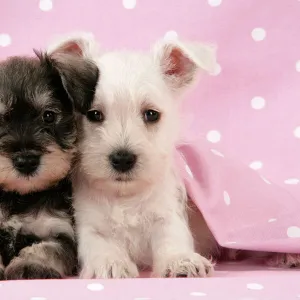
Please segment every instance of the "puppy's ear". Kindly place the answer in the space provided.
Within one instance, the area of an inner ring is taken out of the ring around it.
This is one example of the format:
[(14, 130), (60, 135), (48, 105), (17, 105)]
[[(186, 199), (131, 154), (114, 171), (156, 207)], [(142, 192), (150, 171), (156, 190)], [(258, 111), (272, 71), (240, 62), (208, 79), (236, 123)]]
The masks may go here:
[(69, 97), (72, 101), (76, 110), (84, 114), (89, 108), (94, 98), (95, 91), (99, 77), (99, 70), (95, 63), (92, 60), (95, 56), (98, 50), (97, 45), (92, 35), (88, 33), (82, 33), (80, 34), (73, 34), (67, 37), (62, 38), (51, 46), (48, 47), (47, 54), (40, 56), (41, 61), (47, 64), (47, 66), (58, 72), (63, 86)]
[(99, 76), (99, 71), (97, 66), (93, 62), (78, 56), (76, 56), (69, 54), (54, 54), (50, 56), (50, 58), (53, 67), (57, 70), (60, 75), (62, 83), (69, 97), (73, 102), (75, 109), (83, 114), (87, 112), (91, 105), (94, 99), (96, 87), (98, 82)]
[(155, 59), (159, 65), (162, 74), (167, 84), (176, 94), (183, 90), (194, 82), (198, 74), (202, 72), (213, 73), (216, 68), (216, 47), (210, 45), (198, 43), (186, 43), (178, 41), (167, 41), (158, 43), (155, 47), (154, 50)]
[(54, 42), (51, 43), (47, 48), (47, 53), (51, 55), (55, 53), (66, 53), (81, 57), (86, 58), (92, 59), (98, 57), (100, 53), (100, 49), (98, 44), (95, 39), (92, 33), (86, 32), (77, 32), (64, 36), (56, 37)]

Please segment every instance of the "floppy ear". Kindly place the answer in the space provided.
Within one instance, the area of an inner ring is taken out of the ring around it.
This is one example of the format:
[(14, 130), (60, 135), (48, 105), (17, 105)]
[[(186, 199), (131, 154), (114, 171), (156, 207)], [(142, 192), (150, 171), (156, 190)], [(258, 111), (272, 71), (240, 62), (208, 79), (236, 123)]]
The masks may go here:
[(52, 55), (50, 58), (52, 62), (53, 67), (57, 70), (60, 75), (62, 83), (69, 97), (73, 102), (75, 109), (83, 114), (87, 112), (91, 105), (94, 99), (95, 93), (96, 88), (99, 77), (99, 71), (97, 67), (93, 62), (88, 60), (81, 57), (77, 57), (69, 54), (60, 54), (58, 55)]
[(98, 47), (92, 35), (88, 33), (83, 33), (79, 34), (73, 34), (67, 37), (64, 37), (48, 48), (47, 52), (44, 56), (44, 60), (49, 66), (57, 71), (61, 79), (62, 84), (69, 97), (72, 101), (76, 110), (84, 114), (89, 108), (94, 98), (95, 91), (99, 77), (99, 70), (95, 63), (92, 60), (98, 52), (97, 51)]
[(198, 74), (202, 72), (213, 73), (217, 65), (216, 58), (216, 47), (208, 44), (183, 42), (177, 41), (167, 41), (158, 43), (154, 49), (155, 59), (159, 65), (162, 74), (168, 86), (176, 93), (180, 92), (193, 83), (197, 77)]

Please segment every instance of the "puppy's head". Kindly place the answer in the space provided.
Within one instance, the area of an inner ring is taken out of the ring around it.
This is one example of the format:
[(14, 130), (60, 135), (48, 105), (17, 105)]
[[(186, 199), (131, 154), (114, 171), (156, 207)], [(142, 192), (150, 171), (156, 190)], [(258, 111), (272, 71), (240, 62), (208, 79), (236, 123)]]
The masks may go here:
[[(207, 45), (176, 42), (163, 42), (156, 45), (150, 53), (108, 52), (98, 57), (97, 63), (101, 73), (101, 77), (97, 86), (95, 98), (83, 121), (83, 135), (80, 142), (81, 162), (82, 170), (94, 184), (105, 191), (124, 195), (138, 192), (147, 186), (152, 185), (162, 178), (172, 162), (172, 158), (178, 131), (179, 115), (179, 99), (183, 91), (193, 83), (200, 71), (213, 72), (216, 63), (214, 48)], [(68, 50), (68, 44), (63, 47)]]
[(95, 87), (98, 77), (98, 69), (94, 64), (73, 55), (66, 55), (57, 51), (47, 54), (38, 54), (36, 58), (16, 57), (10, 58), (0, 64), (0, 187), (7, 191), (15, 191), (22, 194), (42, 190), (62, 179), (68, 174), (75, 151), (76, 133), (76, 126), (74, 108), (84, 113), (87, 106), (92, 100)]

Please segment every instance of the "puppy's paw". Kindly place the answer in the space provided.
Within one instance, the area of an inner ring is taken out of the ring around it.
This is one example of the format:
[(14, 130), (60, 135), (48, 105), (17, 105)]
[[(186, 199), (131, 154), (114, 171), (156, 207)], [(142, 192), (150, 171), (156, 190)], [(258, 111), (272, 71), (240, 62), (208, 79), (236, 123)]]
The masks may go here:
[(164, 267), (162, 268), (158, 266), (154, 267), (154, 274), (160, 277), (208, 277), (213, 273), (214, 267), (211, 261), (202, 256), (197, 253), (193, 253), (188, 255), (182, 255), (174, 257), (168, 260)]
[(111, 278), (133, 278), (138, 277), (139, 273), (136, 264), (129, 260), (125, 260), (115, 259), (117, 260), (109, 259), (101, 259), (88, 265), (84, 266), (80, 274), (80, 278), (85, 279), (100, 278), (104, 279)]
[(33, 279), (61, 279), (62, 277), (60, 273), (50, 267), (34, 262), (30, 262), (26, 261), (16, 258), (9, 264), (5, 270), (4, 275), (7, 280)]
[(293, 254), (279, 253), (275, 253), (273, 254), (267, 258), (266, 263), (267, 265), (271, 267), (290, 268), (299, 268), (300, 266), (300, 254)]
[(0, 267), (0, 281), (4, 280), (5, 278), (4, 273), (4, 269)]

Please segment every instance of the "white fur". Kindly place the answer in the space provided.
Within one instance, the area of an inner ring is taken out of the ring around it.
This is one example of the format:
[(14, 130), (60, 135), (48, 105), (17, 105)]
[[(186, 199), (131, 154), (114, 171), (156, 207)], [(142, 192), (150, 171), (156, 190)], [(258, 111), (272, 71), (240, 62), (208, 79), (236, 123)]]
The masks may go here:
[[(152, 267), (155, 276), (178, 276), (183, 274), (203, 277), (210, 274), (213, 269), (211, 262), (199, 254), (195, 253), (193, 237), (189, 228), (186, 212), (187, 200), (185, 189), (176, 171), (173, 155), (178, 134), (179, 112), (180, 107), (178, 97), (194, 80), (199, 70), (211, 72), (215, 64), (215, 56), (214, 49), (202, 44), (174, 43), (158, 43), (150, 53), (109, 52), (97, 57), (89, 57), (96, 61), (100, 70), (100, 77), (94, 102), (91, 109), (101, 110), (105, 116), (105, 121), (101, 124), (89, 122), (85, 117), (83, 121), (83, 135), (78, 147), (82, 157), (74, 180), (74, 203), (79, 243), (79, 255), (82, 266), (81, 278), (107, 278), (134, 277), (138, 276), (138, 267)], [(126, 147), (138, 155), (137, 165), (131, 175), (115, 174), (109, 163), (108, 156), (115, 148)], [(142, 117), (144, 109), (153, 109), (162, 113), (161, 120), (156, 124), (145, 126)], [(168, 71), (181, 69), (183, 63), (182, 72), (170, 76)], [(177, 66), (178, 54), (180, 59)]]
[(7, 220), (5, 217), (0, 214), (0, 223), (1, 227), (6, 228), (13, 228), (17, 232), (21, 229), (21, 234), (33, 234), (41, 238), (47, 238), (47, 237), (62, 233), (74, 238), (74, 232), (72, 222), (69, 217), (65, 213), (61, 212), (60, 215), (54, 216), (51, 215), (45, 211), (44, 211), (37, 215), (38, 216), (32, 215), (15, 215)]

